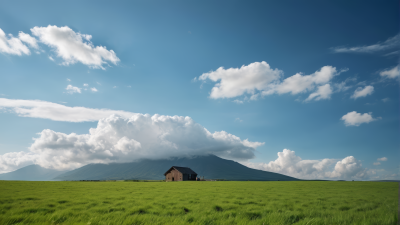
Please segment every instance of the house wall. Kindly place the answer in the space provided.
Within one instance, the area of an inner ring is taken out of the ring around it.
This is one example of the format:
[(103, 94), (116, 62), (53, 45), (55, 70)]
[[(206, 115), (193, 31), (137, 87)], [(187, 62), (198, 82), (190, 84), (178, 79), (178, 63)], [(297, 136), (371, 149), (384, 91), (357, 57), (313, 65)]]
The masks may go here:
[(189, 174), (183, 174), (183, 178), (184, 182), (186, 180), (196, 180), (196, 175), (192, 174), (189, 179)]
[(166, 181), (172, 181), (172, 178), (174, 178), (174, 181), (181, 181), (183, 180), (183, 176), (182, 173), (181, 173), (175, 169), (172, 170), (168, 173), (166, 175)]

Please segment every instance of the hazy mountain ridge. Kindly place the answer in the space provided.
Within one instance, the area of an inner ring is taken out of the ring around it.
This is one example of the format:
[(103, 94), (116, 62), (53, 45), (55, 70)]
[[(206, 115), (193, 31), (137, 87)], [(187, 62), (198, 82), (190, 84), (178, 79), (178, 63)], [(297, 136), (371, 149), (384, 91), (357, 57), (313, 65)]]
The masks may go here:
[(16, 180), (37, 181), (48, 181), (52, 180), (59, 175), (60, 175), (66, 172), (67, 171), (60, 171), (51, 169), (47, 169), (42, 167), (38, 165), (31, 165), (24, 167), (9, 173), (0, 174), (0, 180)]
[(121, 180), (126, 179), (149, 180), (160, 180), (165, 179), (163, 174), (172, 166), (178, 166), (189, 167), (196, 172), (199, 176), (203, 176), (207, 179), (243, 180), (257, 180), (262, 181), (273, 180), (290, 181), (298, 179), (281, 174), (263, 171), (249, 168), (239, 163), (229, 160), (222, 159), (213, 155), (207, 156), (199, 156), (191, 158), (182, 158), (167, 160), (143, 160), (138, 162), (124, 163), (98, 164), (90, 164), (57, 176), (54, 180)]

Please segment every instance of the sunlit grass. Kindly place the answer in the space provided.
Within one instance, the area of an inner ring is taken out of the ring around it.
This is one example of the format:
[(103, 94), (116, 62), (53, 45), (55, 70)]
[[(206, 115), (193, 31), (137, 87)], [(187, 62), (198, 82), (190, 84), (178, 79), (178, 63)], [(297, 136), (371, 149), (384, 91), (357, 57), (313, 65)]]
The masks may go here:
[(398, 183), (374, 182), (319, 182), (315, 181), (277, 182), (125, 182), (44, 182), (0, 181), (0, 224), (368, 224), (384, 225), (389, 224), (396, 224), (397, 219)]

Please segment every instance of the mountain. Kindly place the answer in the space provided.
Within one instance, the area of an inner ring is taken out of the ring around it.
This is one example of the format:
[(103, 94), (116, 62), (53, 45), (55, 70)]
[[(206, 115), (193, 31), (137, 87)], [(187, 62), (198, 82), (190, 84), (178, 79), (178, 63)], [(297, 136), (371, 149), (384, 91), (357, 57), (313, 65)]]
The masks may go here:
[(0, 180), (17, 180), (38, 181), (47, 181), (52, 180), (57, 176), (61, 174), (65, 173), (65, 171), (60, 171), (49, 169), (44, 168), (39, 166), (40, 165), (30, 165), (9, 173), (0, 174)]
[(189, 167), (196, 172), (199, 176), (203, 176), (208, 179), (242, 180), (265, 181), (270, 181), (274, 180), (289, 181), (298, 180), (298, 179), (287, 176), (281, 174), (252, 169), (233, 161), (220, 158), (213, 155), (207, 156), (200, 156), (189, 158), (180, 158), (169, 160), (143, 160), (138, 162), (124, 163), (98, 164), (90, 164), (57, 176), (54, 180), (126, 180), (130, 179), (137, 180), (161, 180), (165, 179), (164, 174), (170, 167), (175, 166)]

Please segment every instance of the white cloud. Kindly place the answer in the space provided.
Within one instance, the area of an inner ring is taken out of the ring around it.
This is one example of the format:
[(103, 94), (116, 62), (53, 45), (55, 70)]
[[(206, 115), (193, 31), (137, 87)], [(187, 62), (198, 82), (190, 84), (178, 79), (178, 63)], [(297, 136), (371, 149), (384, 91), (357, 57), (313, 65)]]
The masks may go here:
[(24, 33), (25, 32), (20, 31), (18, 36), (20, 40), (26, 43), (30, 46), (35, 49), (39, 49), (39, 47), (36, 39), (28, 34)]
[(370, 86), (365, 86), (364, 88), (360, 87), (357, 88), (354, 93), (351, 97), (351, 98), (356, 99), (360, 97), (366, 97), (368, 95), (372, 95), (372, 94), (374, 91), (374, 87), (369, 85)]
[[(240, 68), (233, 68), (225, 69), (221, 67), (214, 71), (202, 74), (198, 79), (204, 81), (208, 79), (214, 82), (219, 82), (211, 89), (210, 97), (214, 99), (223, 98), (231, 98), (247, 94), (251, 95), (250, 100), (254, 100), (258, 99), (259, 95), (266, 96), (264, 95), (292, 93), (292, 95), (317, 90), (316, 92), (310, 95), (309, 100), (313, 99), (318, 100), (325, 99), (329, 99), (332, 92), (330, 85), (328, 84), (334, 76), (346, 71), (348, 69), (337, 72), (336, 68), (331, 66), (325, 66), (311, 75), (305, 75), (298, 73), (281, 81), (284, 73), (278, 69), (271, 69), (268, 63), (264, 62), (255, 62)], [(234, 102), (238, 103), (239, 100)]]
[(373, 165), (380, 165), (382, 163), (378, 162), (374, 162)]
[(217, 70), (202, 74), (198, 79), (203, 81), (209, 79), (215, 82), (219, 82), (212, 88), (211, 92), (210, 97), (215, 99), (222, 98), (229, 98), (236, 97), (242, 95), (246, 93), (253, 94), (257, 91), (261, 91), (267, 89), (270, 84), (275, 81), (279, 80), (283, 73), (283, 72), (277, 69), (271, 69), (268, 63), (264, 62), (256, 62), (252, 63), (247, 66), (244, 65), (240, 68), (233, 68), (225, 69), (222, 67), (218, 68)]
[(77, 87), (70, 85), (69, 84), (66, 88), (67, 92), (70, 94), (77, 93), (81, 93), (81, 89)]
[(55, 103), (45, 101), (35, 100), (24, 100), (14, 99), (0, 98), (0, 109), (13, 112), (22, 117), (26, 117), (48, 119), (56, 121), (77, 122), (82, 122), (97, 121), (105, 117), (115, 114), (128, 118), (138, 114), (130, 112), (117, 110), (103, 109), (96, 109), (81, 107), (71, 107)]
[(89, 89), (93, 92), (98, 92), (98, 90), (94, 87)]
[(0, 29), (0, 52), (14, 55), (18, 55), (20, 56), (24, 54), (26, 55), (30, 55), (30, 51), (26, 45), (24, 45), (20, 39), (12, 36), (11, 33), (8, 38), (2, 29)]
[[(262, 93), (265, 94), (271, 94), (275, 92), (279, 94), (290, 93), (294, 95), (295, 94), (301, 93), (314, 90), (317, 85), (322, 85), (328, 83), (334, 76), (338, 74), (336, 68), (331, 66), (324, 66), (318, 71), (312, 74), (308, 75), (303, 75), (299, 73), (287, 78), (281, 83), (275, 86), (275, 88), (269, 91), (267, 90)], [(346, 69), (342, 71), (347, 71)]]
[(398, 48), (400, 44), (400, 34), (397, 35), (386, 40), (385, 42), (367, 46), (349, 47), (351, 48), (339, 47), (333, 48), (333, 51), (337, 53), (373, 53), (385, 50), (396, 48)]
[(85, 83), (84, 85), (83, 83), (83, 86), (88, 87), (89, 85)]
[(23, 167), (33, 164), (37, 158), (37, 155), (31, 152), (26, 152), (20, 151), (22, 152), (14, 152), (6, 153), (2, 155), (0, 155), (0, 174), (10, 172)]
[(243, 101), (241, 100), (236, 99), (232, 102), (234, 102), (238, 104), (243, 104)]
[(74, 169), (90, 163), (130, 162), (142, 159), (163, 159), (174, 157), (213, 154), (228, 159), (245, 160), (253, 158), (255, 149), (265, 143), (253, 142), (243, 140), (236, 136), (223, 131), (211, 133), (201, 125), (194, 122), (190, 117), (137, 114), (128, 119), (113, 115), (100, 120), (96, 128), (91, 128), (88, 134), (65, 134), (47, 129), (42, 131), (39, 137), (34, 139), (34, 143), (29, 148), (30, 152), (18, 155), (10, 153), (0, 156), (0, 160), (4, 161), (7, 166), (4, 170), (9, 171), (11, 167), (18, 168), (22, 159), (27, 158), (32, 162), (46, 168), (51, 168), (61, 170)]
[(32, 34), (38, 37), (39, 41), (54, 49), (58, 56), (64, 60), (63, 65), (70, 65), (79, 62), (92, 68), (100, 68), (104, 69), (103, 65), (109, 62), (115, 64), (120, 61), (113, 50), (107, 50), (106, 47), (100, 46), (94, 46), (90, 40), (91, 39), (91, 35), (77, 33), (67, 26), (62, 27), (52, 26), (50, 25), (46, 27), (35, 27), (31, 29)]
[(387, 102), (391, 99), (389, 98), (383, 98), (382, 100), (383, 102)]
[(351, 85), (346, 85), (347, 82), (346, 81), (342, 81), (344, 82), (334, 84), (334, 86), (336, 90), (336, 92), (339, 92), (346, 91), (352, 87)]
[(71, 80), (67, 78), (67, 82), (68, 80), (70, 83)]
[(370, 115), (373, 113), (365, 113), (363, 114), (355, 112), (357, 111), (352, 111), (343, 116), (342, 116), (341, 120), (344, 120), (346, 126), (358, 126), (362, 124), (363, 123), (368, 123), (372, 121), (377, 120)]
[(400, 53), (400, 51), (398, 50), (396, 51), (394, 51), (386, 54), (383, 56), (398, 56)]
[(377, 161), (387, 161), (387, 158), (385, 157), (381, 157), (383, 158), (378, 158)]
[[(53, 57), (49, 56), (49, 58), (51, 61), (55, 61)], [(68, 79), (67, 79), (67, 80), (71, 81)]]
[(332, 95), (332, 90), (329, 84), (324, 84), (326, 85), (319, 86), (316, 92), (313, 93), (309, 95), (309, 97), (305, 100), (308, 101), (309, 101), (313, 99), (317, 101), (323, 99), (330, 99), (331, 93)]
[(239, 118), (235, 118), (235, 120), (233, 121), (238, 122), (242, 122), (244, 121)]
[(335, 166), (334, 170), (331, 174), (330, 172), (330, 177), (335, 177), (343, 179), (350, 179), (354, 178), (358, 179), (367, 177), (366, 171), (367, 172), (362, 166), (361, 162), (354, 157), (352, 156), (348, 156), (342, 160), (337, 162)]
[(390, 78), (396, 78), (400, 76), (400, 69), (398, 65), (392, 68), (393, 69), (388, 69), (381, 72), (380, 71), (380, 76)]
[(283, 152), (278, 152), (278, 157), (275, 161), (271, 161), (268, 163), (243, 163), (247, 166), (257, 169), (284, 174), (290, 176), (302, 179), (366, 179), (366, 170), (362, 166), (361, 162), (357, 160), (352, 156), (348, 156), (342, 160), (333, 159), (309, 160), (304, 160), (295, 154), (295, 152), (284, 148)]

